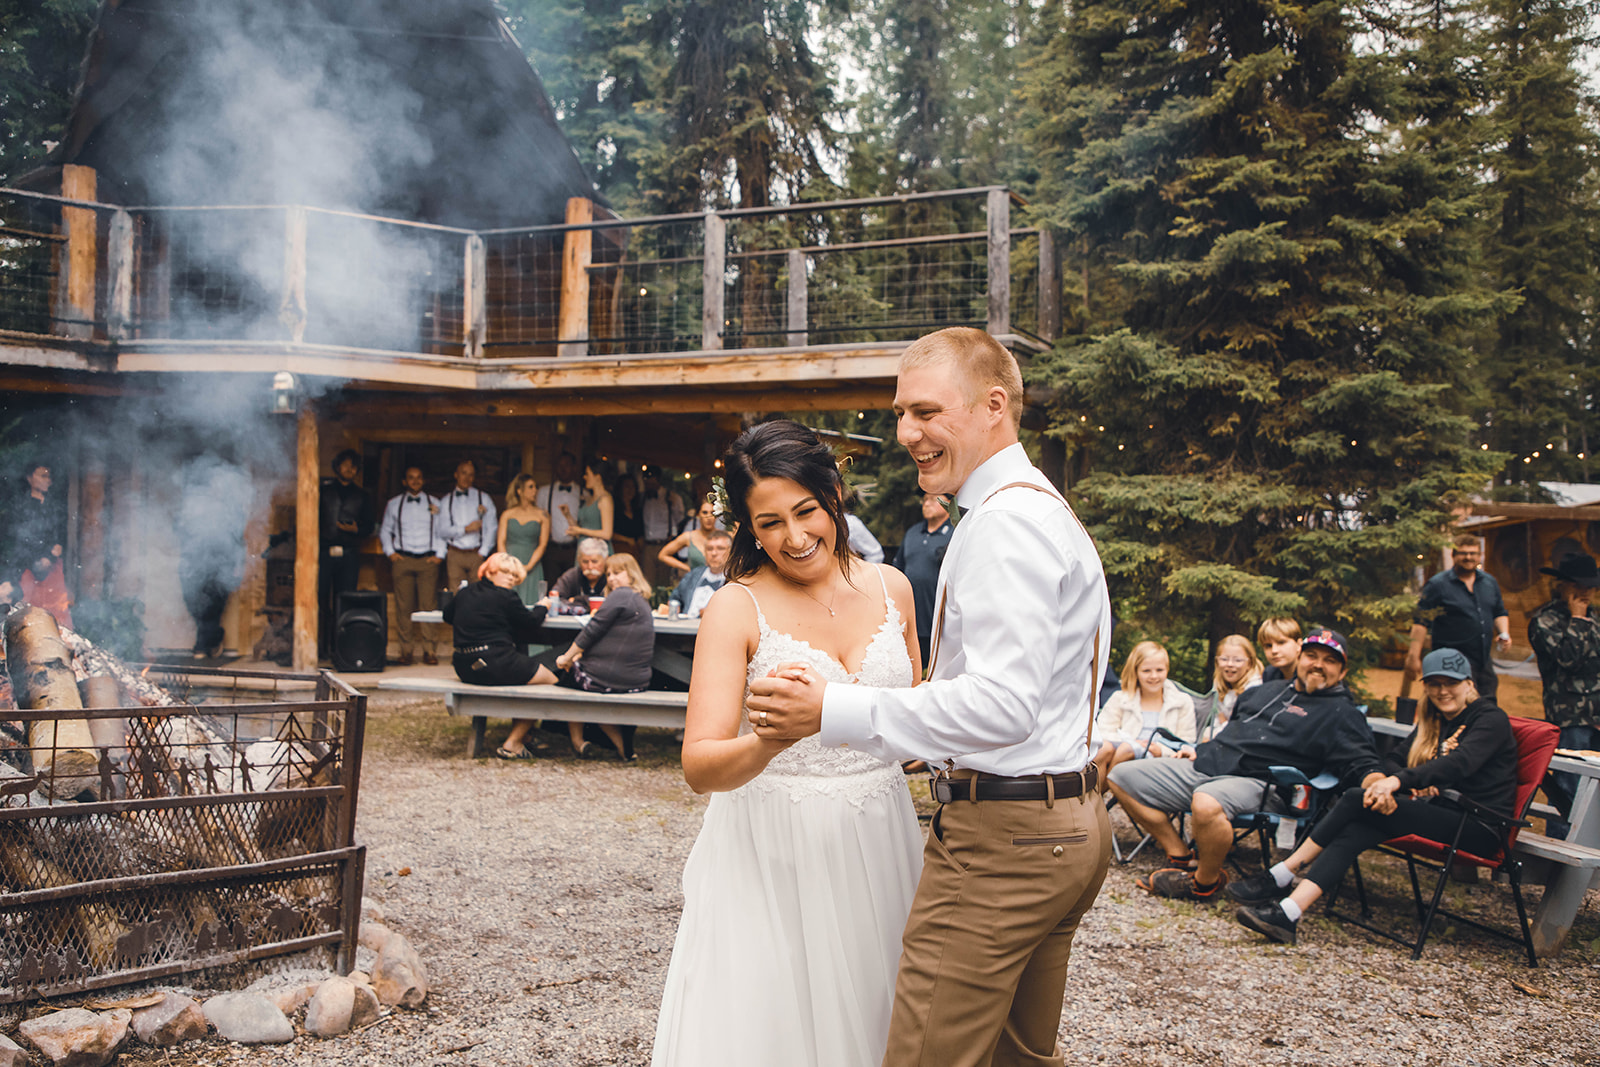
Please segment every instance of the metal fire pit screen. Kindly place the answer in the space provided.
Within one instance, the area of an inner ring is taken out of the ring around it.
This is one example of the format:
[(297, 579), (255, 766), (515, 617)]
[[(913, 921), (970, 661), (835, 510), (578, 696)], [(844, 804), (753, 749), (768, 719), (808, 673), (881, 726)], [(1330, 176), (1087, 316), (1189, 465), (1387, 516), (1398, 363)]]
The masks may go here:
[(353, 836), (366, 698), (330, 674), (293, 675), (189, 669), (163, 676), (157, 666), (147, 676), (187, 703), (172, 707), (7, 712), (2, 717), (21, 724), (24, 738), (31, 722), (88, 719), (100, 754), (97, 774), (63, 784), (31, 769), (56, 764), (54, 753), (21, 744), (0, 753), (0, 918), (0, 1004), (249, 961), (320, 947), (335, 952), (339, 971), (347, 974), (354, 957), (365, 855)]

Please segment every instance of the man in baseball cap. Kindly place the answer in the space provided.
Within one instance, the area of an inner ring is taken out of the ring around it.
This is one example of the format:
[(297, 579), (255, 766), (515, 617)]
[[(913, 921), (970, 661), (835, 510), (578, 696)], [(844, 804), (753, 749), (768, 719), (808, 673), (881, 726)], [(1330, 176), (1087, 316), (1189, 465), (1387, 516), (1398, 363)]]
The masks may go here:
[[(1172, 866), (1155, 872), (1139, 885), (1155, 895), (1206, 902), (1220, 898), (1228, 879), (1224, 863), (1233, 841), (1232, 817), (1260, 809), (1272, 766), (1296, 766), (1310, 778), (1327, 769), (1339, 775), (1341, 789), (1383, 777), (1369, 727), (1343, 683), (1349, 654), (1345, 636), (1326, 628), (1313, 628), (1304, 639), (1294, 680), (1263, 684), (1243, 693), (1225, 729), (1181, 758), (1138, 760), (1119, 765), (1110, 775), (1109, 787), (1130, 817), (1165, 849)], [(1192, 813), (1194, 852), (1188, 851), (1169, 816), (1186, 811)], [(1279, 803), (1274, 793), (1268, 803)]]
[[(1579, 552), (1563, 557), (1555, 567), (1541, 568), (1541, 572), (1556, 578), (1552, 598), (1531, 614), (1527, 633), (1537, 659), (1542, 682), (1545, 718), (1560, 727), (1560, 747), (1581, 750), (1600, 749), (1600, 623), (1596, 622), (1592, 601), (1600, 584), (1600, 570), (1593, 556)], [(1581, 776), (1567, 772), (1553, 772), (1545, 781), (1545, 794), (1562, 815), (1547, 820), (1546, 834), (1564, 839), (1569, 828), (1567, 821)]]

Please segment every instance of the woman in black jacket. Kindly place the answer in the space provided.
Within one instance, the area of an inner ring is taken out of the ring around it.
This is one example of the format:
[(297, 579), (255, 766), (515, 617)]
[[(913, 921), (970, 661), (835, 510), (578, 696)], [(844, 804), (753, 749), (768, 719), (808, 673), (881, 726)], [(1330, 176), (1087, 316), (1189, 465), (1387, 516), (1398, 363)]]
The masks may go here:
[[(1488, 808), (1511, 815), (1515, 797), (1517, 750), (1508, 717), (1490, 698), (1479, 697), (1468, 661), (1458, 650), (1438, 649), (1426, 656), (1422, 670), (1427, 699), (1420, 708), (1404, 766), (1391, 756), (1385, 760), (1386, 777), (1347, 791), (1288, 859), (1255, 876), (1229, 885), (1225, 892), (1243, 905), (1236, 912), (1237, 921), (1277, 942), (1295, 943), (1298, 919), (1308, 907), (1337, 884), (1360, 853), (1390, 839), (1410, 834), (1436, 840), (1451, 840), (1462, 817), (1459, 809), (1430, 802), (1440, 789), (1452, 789)], [(1504, 841), (1499, 833), (1469, 817), (1461, 833), (1459, 848), (1481, 856), (1494, 856)], [(1297, 873), (1305, 878), (1291, 893), (1286, 891)], [(1409, 790), (1411, 797), (1395, 797), (1400, 790)]]
[(517, 586), (526, 578), (526, 569), (516, 557), (503, 552), (493, 554), (480, 568), (478, 581), (462, 588), (445, 606), (442, 619), (454, 627), (452, 665), (462, 682), (485, 685), (527, 685), (534, 677), (541, 663), (520, 652), (529, 643), (545, 643), (540, 630), (548, 612), (543, 604), (528, 609), (516, 593)]

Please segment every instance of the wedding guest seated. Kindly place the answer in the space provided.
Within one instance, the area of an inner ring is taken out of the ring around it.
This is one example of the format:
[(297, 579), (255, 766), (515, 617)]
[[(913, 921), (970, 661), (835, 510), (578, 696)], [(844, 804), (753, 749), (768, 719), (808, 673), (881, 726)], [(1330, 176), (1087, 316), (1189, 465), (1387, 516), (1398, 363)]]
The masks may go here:
[(515, 557), (503, 552), (491, 555), (479, 568), (479, 579), (462, 588), (444, 606), (443, 619), (454, 629), (452, 665), (462, 682), (485, 685), (526, 685), (536, 672), (540, 664), (520, 651), (524, 645), (542, 642), (541, 626), (548, 613), (542, 604), (529, 609), (522, 602), (515, 589), (526, 577), (526, 568)]
[(1177, 747), (1156, 737), (1155, 731), (1162, 727), (1188, 742), (1197, 740), (1194, 701), (1168, 678), (1170, 662), (1167, 650), (1156, 641), (1141, 641), (1132, 649), (1121, 673), (1121, 689), (1112, 696), (1095, 721), (1095, 735), (1103, 742), (1095, 760), (1108, 768), (1132, 759), (1175, 754)]
[(595, 538), (585, 538), (577, 546), (577, 564), (561, 574), (550, 591), (553, 611), (558, 614), (582, 614), (589, 612), (589, 598), (604, 597), (606, 589), (606, 562), (608, 555), (605, 542)]
[(1234, 634), (1223, 638), (1217, 648), (1211, 698), (1216, 701), (1216, 710), (1202, 740), (1209, 740), (1229, 721), (1239, 696), (1245, 691), (1262, 684), (1262, 670), (1251, 641), (1242, 635)]
[(1300, 652), (1302, 640), (1302, 629), (1295, 620), (1281, 617), (1264, 620), (1258, 628), (1257, 641), (1261, 648), (1263, 657), (1268, 665), (1262, 675), (1262, 681), (1267, 682), (1293, 679), (1296, 675), (1295, 665)]
[[(1480, 696), (1472, 679), (1472, 664), (1455, 649), (1436, 649), (1423, 660), (1422, 673), (1426, 699), (1420, 703), (1403, 765), (1394, 756), (1386, 757), (1383, 777), (1348, 790), (1312, 830), (1307, 840), (1284, 861), (1259, 874), (1226, 887), (1229, 896), (1243, 905), (1236, 910), (1237, 922), (1275, 941), (1294, 944), (1300, 917), (1320, 897), (1334, 888), (1361, 853), (1388, 839), (1413, 834), (1434, 840), (1451, 841), (1461, 820), (1460, 809), (1434, 799), (1441, 789), (1452, 789), (1488, 808), (1510, 814), (1515, 800), (1517, 749), (1507, 714), (1489, 697)], [(1499, 833), (1469, 818), (1458, 842), (1461, 849), (1482, 856), (1493, 856), (1504, 840)], [(1296, 874), (1304, 879), (1290, 892)]]
[[(1179, 754), (1187, 758), (1130, 761), (1113, 770), (1108, 786), (1131, 819), (1165, 849), (1171, 867), (1158, 870), (1137, 884), (1156, 895), (1208, 902), (1219, 898), (1228, 878), (1223, 864), (1233, 841), (1231, 817), (1259, 809), (1272, 766), (1293, 766), (1309, 776), (1332, 770), (1345, 784), (1367, 786), (1382, 776), (1370, 729), (1343, 683), (1348, 659), (1344, 637), (1333, 631), (1319, 628), (1304, 640), (1295, 681), (1264, 684), (1242, 695), (1228, 727), (1209, 740)], [(1189, 853), (1169, 816), (1190, 811), (1194, 853)]]
[[(536, 658), (537, 667), (530, 684), (545, 684), (596, 693), (629, 693), (647, 690), (651, 678), (655, 636), (652, 615), (643, 591), (649, 588), (635, 559), (629, 554), (615, 554), (604, 562), (608, 592), (604, 601), (570, 647), (558, 654), (552, 650)], [(529, 759), (522, 742), (534, 725), (531, 720), (517, 720), (504, 745), (495, 754), (503, 759)], [(624, 730), (609, 722), (599, 727), (625, 761), (634, 762), (631, 727)], [(600, 755), (594, 744), (583, 739), (583, 723), (568, 722), (569, 738), (575, 753), (583, 760)]]
[(697, 618), (716, 591), (726, 582), (725, 571), (731, 553), (732, 537), (727, 531), (719, 529), (707, 532), (705, 554), (706, 564), (691, 571), (675, 588), (669, 598), (669, 605), (662, 608), (667, 612), (674, 606), (683, 617)]

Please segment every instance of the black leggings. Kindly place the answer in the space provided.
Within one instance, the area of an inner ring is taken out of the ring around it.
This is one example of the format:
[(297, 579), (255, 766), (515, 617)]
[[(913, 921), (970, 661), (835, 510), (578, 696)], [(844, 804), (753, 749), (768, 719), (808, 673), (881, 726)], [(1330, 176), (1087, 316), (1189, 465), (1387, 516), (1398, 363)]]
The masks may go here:
[[(1331, 892), (1360, 854), (1386, 840), (1410, 834), (1448, 843), (1454, 836), (1461, 817), (1461, 811), (1424, 800), (1396, 797), (1396, 811), (1392, 814), (1382, 814), (1363, 806), (1364, 788), (1357, 786), (1349, 788), (1331, 810), (1311, 831), (1310, 838), (1324, 850), (1303, 869), (1301, 875), (1327, 893)], [(1485, 858), (1497, 852), (1503, 840), (1498, 835), (1469, 818), (1461, 834), (1459, 848)]]

